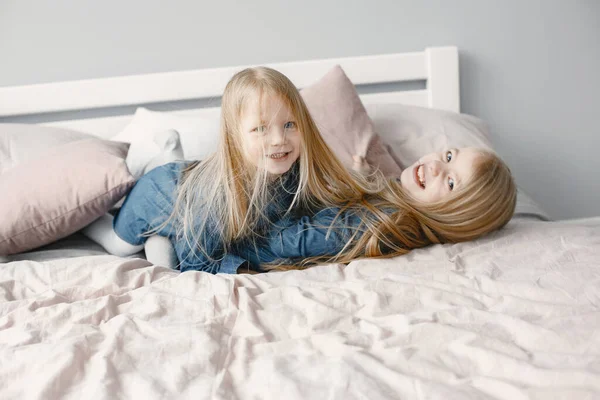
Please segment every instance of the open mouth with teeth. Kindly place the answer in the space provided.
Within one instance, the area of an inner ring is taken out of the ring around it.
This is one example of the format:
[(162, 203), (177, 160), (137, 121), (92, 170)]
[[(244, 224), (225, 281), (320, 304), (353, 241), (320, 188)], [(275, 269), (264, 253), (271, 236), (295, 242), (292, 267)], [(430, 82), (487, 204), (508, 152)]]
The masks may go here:
[(423, 164), (419, 164), (418, 166), (414, 168), (414, 179), (418, 186), (419, 186), (423, 189), (425, 189), (426, 185), (425, 184), (425, 175), (424, 168)]
[(281, 160), (286, 158), (291, 152), (280, 152), (276, 153), (268, 154), (267, 157), (274, 160)]

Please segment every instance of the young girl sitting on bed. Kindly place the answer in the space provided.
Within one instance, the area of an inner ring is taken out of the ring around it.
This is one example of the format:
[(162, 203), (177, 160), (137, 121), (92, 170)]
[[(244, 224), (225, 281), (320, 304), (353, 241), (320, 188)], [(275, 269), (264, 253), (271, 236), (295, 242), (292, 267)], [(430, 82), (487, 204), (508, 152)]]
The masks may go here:
[[(294, 207), (308, 208), (320, 204), (342, 204), (336, 187), (353, 185), (351, 178), (342, 165), (331, 153), (314, 124), (297, 89), (283, 74), (268, 68), (252, 68), (239, 72), (229, 82), (222, 97), (220, 139), (217, 151), (202, 162), (175, 162), (153, 169), (139, 180), (129, 194), (115, 218), (107, 214), (84, 229), (83, 233), (100, 244), (110, 253), (122, 256), (134, 255), (145, 247), (147, 258), (154, 263), (172, 266), (179, 264), (182, 271), (190, 269), (234, 273), (242, 261), (230, 251), (235, 244), (255, 242), (258, 237), (265, 236), (273, 223), (279, 220)], [(169, 242), (173, 243), (177, 260), (164, 259), (163, 255), (168, 254)]]
[[(147, 239), (146, 250), (148, 259), (155, 264), (149, 248), (152, 242), (173, 243), (180, 271), (193, 270), (234, 273), (241, 267), (257, 269), (285, 269), (292, 265), (300, 267), (319, 262), (347, 262), (357, 258), (393, 256), (433, 243), (454, 242), (473, 239), (502, 226), (509, 220), (514, 208), (515, 190), (508, 168), (492, 153), (474, 150), (454, 150), (424, 157), (419, 165), (405, 170), (398, 183), (373, 173), (368, 181), (348, 172), (324, 143), (296, 88), (284, 75), (267, 68), (252, 68), (236, 74), (226, 87), (222, 101), (221, 138), (217, 152), (202, 162), (168, 164), (157, 168), (142, 177), (131, 191), (114, 221), (114, 231), (106, 220), (95, 223), (84, 231), (111, 253), (124, 256), (140, 251)], [(173, 266), (173, 261), (166, 260), (159, 264)]]

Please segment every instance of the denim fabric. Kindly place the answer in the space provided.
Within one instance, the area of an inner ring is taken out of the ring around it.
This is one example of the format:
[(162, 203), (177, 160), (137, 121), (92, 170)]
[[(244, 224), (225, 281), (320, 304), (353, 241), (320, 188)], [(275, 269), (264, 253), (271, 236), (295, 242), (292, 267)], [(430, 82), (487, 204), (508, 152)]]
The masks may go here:
[[(133, 245), (143, 244), (147, 239), (144, 233), (156, 228), (165, 222), (173, 210), (177, 187), (182, 171), (191, 163), (187, 162), (175, 162), (158, 167), (144, 175), (134, 186), (114, 220), (114, 230), (120, 238)], [(173, 244), (180, 263), (180, 271), (195, 270), (204, 271), (212, 273), (236, 273), (238, 267), (247, 262), (241, 254), (253, 254), (242, 244), (234, 244), (234, 248), (241, 250), (225, 253), (224, 250), (221, 229), (213, 222), (207, 220), (200, 239), (207, 254), (202, 253), (198, 249), (190, 247), (187, 242), (176, 237), (176, 228), (170, 223), (159, 230), (155, 233), (169, 238)], [(273, 201), (265, 212), (267, 218), (271, 221), (277, 221), (283, 216), (290, 205), (298, 185), (298, 167), (297, 162), (281, 181), (281, 184), (274, 188)], [(249, 263), (257, 265), (261, 262), (259, 257), (254, 257), (255, 263)], [(269, 224), (262, 224), (265, 229), (264, 235), (269, 234), (266, 230)]]
[[(140, 178), (129, 193), (114, 220), (113, 228), (120, 238), (133, 245), (143, 244), (147, 239), (144, 233), (163, 224), (172, 212), (180, 173), (189, 163), (177, 162), (157, 167)], [(156, 233), (172, 239), (175, 235), (175, 229), (171, 223)]]
[[(241, 246), (235, 250), (236, 254), (249, 262), (254, 270), (260, 270), (259, 264), (277, 261), (286, 264), (292, 264), (309, 257), (320, 256), (332, 256), (338, 253), (352, 237), (356, 231), (360, 230), (361, 218), (353, 212), (342, 212), (338, 217), (339, 209), (335, 208), (327, 208), (311, 216), (307, 215), (301, 216), (289, 216), (281, 220), (271, 229), (266, 238), (255, 245)], [(359, 231), (357, 237), (361, 236)]]

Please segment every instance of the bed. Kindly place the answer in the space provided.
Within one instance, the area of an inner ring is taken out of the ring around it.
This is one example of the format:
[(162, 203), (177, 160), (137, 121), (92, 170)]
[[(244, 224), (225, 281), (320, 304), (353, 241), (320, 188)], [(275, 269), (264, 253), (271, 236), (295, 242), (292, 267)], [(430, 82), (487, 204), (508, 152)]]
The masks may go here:
[[(306, 270), (253, 275), (231, 275), (176, 271), (151, 264), (140, 254), (125, 259), (110, 255), (78, 232), (28, 252), (0, 257), (0, 399), (160, 398), (229, 399), (395, 399), (399, 398), (600, 399), (600, 217), (551, 222), (532, 199), (522, 193), (515, 218), (504, 229), (470, 243), (431, 246), (389, 260), (363, 260), (344, 265), (323, 265)], [(235, 67), (0, 88), (0, 122), (23, 121), (79, 130), (105, 139), (114, 136), (130, 123), (133, 115), (110, 116), (94, 114), (98, 110), (202, 98), (217, 99), (229, 77), (242, 67)], [(446, 47), (411, 53), (273, 64), (301, 88), (308, 85), (337, 63), (342, 66), (353, 83), (372, 92), (361, 91), (361, 99), (374, 119), (383, 116), (373, 104), (402, 104), (453, 113), (459, 112), (458, 49)], [(172, 111), (174, 115), (188, 116), (215, 112), (214, 108)], [(380, 84), (394, 82), (393, 90), (380, 91)], [(424, 85), (404, 85), (396, 83), (422, 81)], [(384, 131), (385, 117), (378, 126)]]

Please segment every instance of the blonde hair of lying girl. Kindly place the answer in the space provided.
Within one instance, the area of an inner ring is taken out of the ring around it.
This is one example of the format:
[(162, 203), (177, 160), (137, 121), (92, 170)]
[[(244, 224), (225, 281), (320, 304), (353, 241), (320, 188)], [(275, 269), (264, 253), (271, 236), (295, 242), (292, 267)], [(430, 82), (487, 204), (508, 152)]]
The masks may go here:
[[(492, 152), (480, 149), (465, 148), (447, 150), (425, 156), (403, 171), (399, 181), (386, 179), (376, 173), (371, 177), (370, 190), (365, 190), (360, 198), (348, 201), (341, 207), (334, 206), (302, 221), (283, 221), (271, 233), (265, 244), (270, 249), (273, 260), (263, 264), (263, 268), (283, 270), (301, 268), (318, 263), (329, 262), (347, 263), (356, 259), (392, 257), (405, 254), (413, 249), (439, 243), (454, 243), (473, 240), (504, 226), (513, 215), (516, 203), (516, 188), (509, 169), (503, 161)], [(364, 187), (362, 182), (356, 186)], [(357, 165), (364, 170), (364, 165)]]

